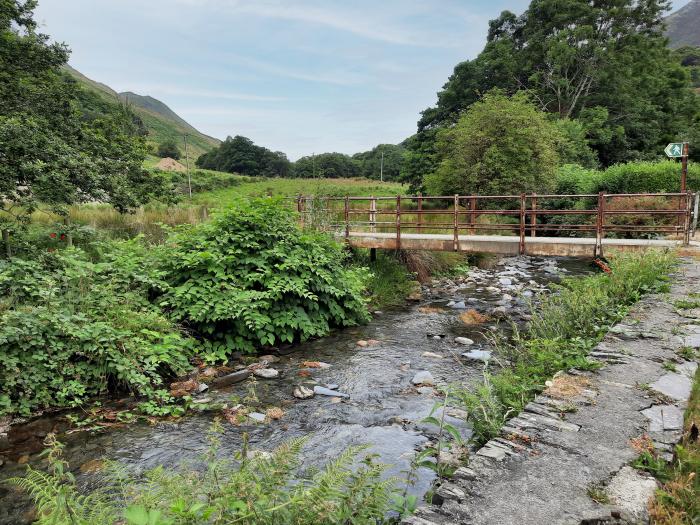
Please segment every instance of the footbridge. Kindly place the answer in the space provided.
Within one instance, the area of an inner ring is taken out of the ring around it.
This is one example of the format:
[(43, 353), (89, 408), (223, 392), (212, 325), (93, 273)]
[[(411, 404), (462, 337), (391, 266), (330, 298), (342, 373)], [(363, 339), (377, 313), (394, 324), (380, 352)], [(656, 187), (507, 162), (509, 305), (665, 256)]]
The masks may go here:
[(480, 252), (511, 255), (523, 254), (547, 256), (555, 255), (600, 257), (609, 249), (630, 251), (654, 248), (677, 248), (688, 254), (700, 254), (700, 243), (693, 240), (698, 214), (698, 194), (689, 193), (667, 193), (552, 195), (527, 194), (488, 196), (479, 195), (378, 197), (372, 196), (320, 197), (295, 197), (295, 204), (302, 224), (331, 232), (351, 246), (361, 248)]

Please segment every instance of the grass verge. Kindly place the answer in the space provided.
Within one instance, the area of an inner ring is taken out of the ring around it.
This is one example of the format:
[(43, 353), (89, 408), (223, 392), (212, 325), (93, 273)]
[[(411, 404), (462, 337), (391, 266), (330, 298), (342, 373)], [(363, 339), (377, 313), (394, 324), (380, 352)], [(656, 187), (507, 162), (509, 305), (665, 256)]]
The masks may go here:
[(650, 506), (650, 515), (652, 523), (663, 525), (690, 524), (700, 523), (700, 440), (699, 436), (700, 424), (700, 369), (696, 372), (693, 388), (685, 415), (683, 440), (676, 448), (673, 462), (666, 463), (655, 457), (653, 452), (648, 451), (643, 453), (636, 465), (654, 474), (662, 483), (662, 488), (658, 491), (655, 499)]
[(623, 318), (631, 305), (638, 301), (644, 293), (662, 291), (668, 287), (667, 274), (674, 267), (676, 259), (672, 253), (657, 251), (641, 254), (618, 254), (611, 258), (612, 274), (598, 274), (585, 277), (566, 279), (549, 295), (541, 297), (529, 326), (523, 333), (514, 328), (514, 335), (508, 340), (495, 340), (496, 351), (507, 364), (495, 373), (485, 372), (483, 383), (473, 391), (462, 390), (458, 392), (458, 398), (467, 410), (474, 432), (472, 440), (479, 446), (497, 435), (508, 418), (521, 411), (527, 402), (544, 389), (544, 383), (558, 371), (571, 368), (590, 369), (596, 365), (586, 358), (590, 350), (603, 338), (609, 327)]

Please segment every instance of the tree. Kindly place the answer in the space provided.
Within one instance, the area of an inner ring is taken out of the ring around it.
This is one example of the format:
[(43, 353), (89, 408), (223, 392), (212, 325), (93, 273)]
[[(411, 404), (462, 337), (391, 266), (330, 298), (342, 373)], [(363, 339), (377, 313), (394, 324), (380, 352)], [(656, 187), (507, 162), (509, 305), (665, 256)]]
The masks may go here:
[(455, 194), (474, 194), (497, 195), (547, 191), (553, 184), (558, 163), (557, 146), (562, 139), (560, 132), (533, 103), (526, 93), (520, 91), (510, 98), (498, 90), (489, 93), (480, 101), (473, 104), (454, 126), (438, 131), (436, 143), (437, 170), (426, 178), (426, 186), (430, 194), (446, 195)]
[(167, 140), (162, 143), (158, 146), (157, 152), (157, 156), (163, 158), (168, 157), (177, 160), (181, 159), (181, 153), (175, 141), (171, 140)]
[(303, 157), (296, 161), (294, 168), (294, 176), (300, 178), (349, 178), (361, 176), (359, 163), (347, 155), (340, 153), (332, 152), (334, 153), (324, 153), (317, 155)]
[(122, 212), (152, 197), (158, 186), (147, 179), (141, 165), (144, 157), (144, 146), (134, 115), (127, 109), (116, 104), (112, 112), (94, 118), (80, 113), (78, 101), (79, 88), (59, 68), (67, 62), (69, 51), (65, 44), (49, 43), (49, 36), (37, 32), (33, 16), (36, 0), (0, 0), (0, 146), (0, 219), (5, 239), (18, 222), (27, 222), (30, 214), (41, 202), (57, 213), (64, 213), (70, 204), (94, 200), (111, 203)]
[(598, 116), (605, 110), (607, 116), (602, 125), (609, 141), (595, 141), (593, 145), (603, 165), (656, 155), (660, 146), (686, 128), (695, 103), (683, 68), (667, 48), (663, 33), (663, 15), (669, 4), (663, 0), (596, 0), (533, 0), (524, 14), (519, 16), (506, 11), (490, 23), (486, 47), (476, 59), (458, 64), (439, 95), (437, 105), (424, 111), (418, 125), (420, 132), (453, 124), (466, 109), (490, 89), (501, 88), (507, 93), (528, 89), (539, 108), (565, 119), (581, 119), (588, 110), (595, 107)]
[(383, 181), (393, 181), (399, 179), (404, 160), (405, 149), (402, 145), (384, 144), (380, 144), (369, 151), (355, 154), (351, 157), (358, 163), (359, 167), (360, 176), (370, 179), (379, 179), (383, 171)]
[(283, 177), (288, 175), (291, 165), (284, 153), (280, 152), (273, 152), (266, 148), (255, 145), (251, 139), (238, 135), (234, 137), (227, 137), (225, 141), (216, 148), (200, 156), (196, 161), (196, 165), (201, 168), (209, 169), (251, 176), (274, 177)]

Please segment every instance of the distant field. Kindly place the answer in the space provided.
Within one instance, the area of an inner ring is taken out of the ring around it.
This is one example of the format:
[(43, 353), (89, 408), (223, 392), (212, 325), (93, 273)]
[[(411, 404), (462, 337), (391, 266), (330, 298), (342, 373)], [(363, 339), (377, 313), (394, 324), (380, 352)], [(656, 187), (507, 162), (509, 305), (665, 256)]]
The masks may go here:
[(251, 197), (268, 195), (281, 196), (311, 195), (320, 196), (370, 196), (392, 196), (406, 193), (407, 186), (397, 183), (382, 182), (366, 179), (259, 179), (252, 182), (244, 182), (238, 185), (227, 188), (197, 194), (193, 196), (193, 203), (210, 206), (220, 206), (238, 196), (247, 196)]

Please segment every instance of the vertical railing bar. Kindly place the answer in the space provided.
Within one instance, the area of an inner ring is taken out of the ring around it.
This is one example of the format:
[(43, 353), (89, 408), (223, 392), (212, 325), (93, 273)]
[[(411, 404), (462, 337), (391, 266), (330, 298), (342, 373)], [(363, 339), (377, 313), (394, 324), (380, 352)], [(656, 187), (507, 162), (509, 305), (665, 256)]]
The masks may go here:
[(470, 226), (469, 233), (472, 235), (476, 233), (476, 213), (477, 200), (475, 196), (470, 196), (469, 199), (470, 204), (469, 205), (469, 222)]
[(602, 243), (603, 233), (603, 219), (604, 197), (604, 192), (599, 192), (598, 196), (598, 200), (596, 220), (596, 244), (594, 250), (594, 257), (602, 257), (603, 255)]
[(376, 232), (376, 219), (377, 201), (375, 197), (371, 195), (370, 208), (370, 220), (371, 232), (374, 233)]
[(349, 222), (349, 196), (346, 195), (345, 198), (344, 204), (345, 210), (344, 208), (345, 222), (345, 240), (349, 239), (349, 231), (350, 227)]
[(536, 211), (537, 209), (537, 197), (536, 193), (532, 193), (532, 203), (531, 226), (531, 237), (536, 237), (536, 233), (537, 223), (536, 219), (537, 215)]
[(526, 201), (524, 193), (520, 193), (520, 217), (519, 226), (520, 230), (519, 249), (519, 254), (521, 255), (525, 254), (525, 203)]
[(417, 229), (418, 233), (422, 233), (423, 207), (422, 209), (423, 202), (423, 198), (421, 193), (419, 193), (417, 197), (418, 203), (418, 227)]
[(691, 211), (691, 202), (692, 197), (690, 192), (686, 192), (686, 210), (685, 217), (684, 240), (684, 245), (688, 246), (690, 241)]
[(396, 248), (397, 250), (401, 249), (401, 196), (402, 195), (398, 194), (396, 204)]
[(459, 195), (455, 193), (454, 198), (454, 215), (453, 213), (454, 221), (453, 244), (453, 250), (458, 252), (459, 248)]

